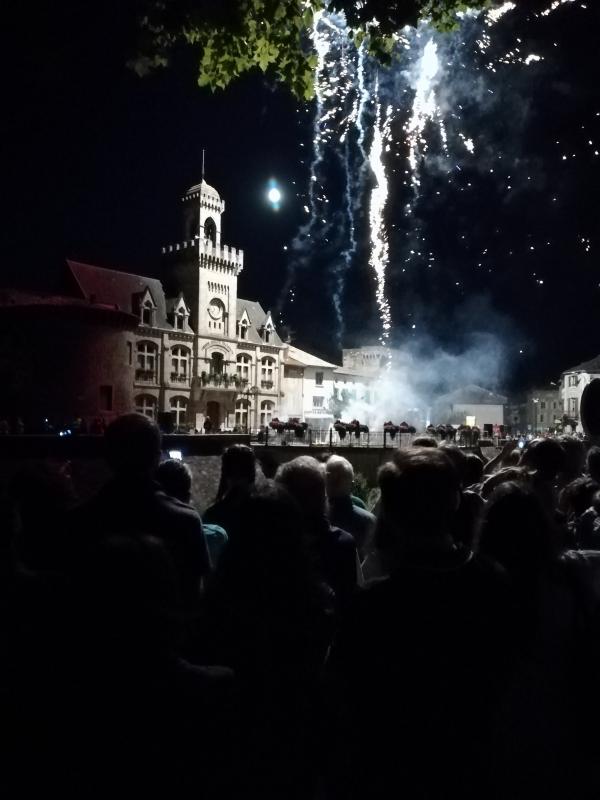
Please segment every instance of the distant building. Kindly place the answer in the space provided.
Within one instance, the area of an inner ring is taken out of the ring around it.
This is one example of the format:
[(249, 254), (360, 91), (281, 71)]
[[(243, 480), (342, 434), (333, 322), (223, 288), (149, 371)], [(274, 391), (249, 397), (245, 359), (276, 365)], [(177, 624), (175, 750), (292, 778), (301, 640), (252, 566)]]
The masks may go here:
[(526, 428), (525, 432), (536, 434), (546, 432), (561, 424), (563, 414), (559, 386), (551, 386), (529, 390), (526, 397)]
[(504, 407), (508, 399), (476, 385), (471, 384), (442, 396), (437, 399), (432, 410), (432, 419), (433, 423), (474, 424), (481, 428), (485, 425), (504, 425)]
[[(244, 252), (221, 243), (221, 219), (226, 207), (218, 192), (204, 181), (188, 189), (183, 198), (184, 241), (164, 247), (162, 280), (67, 260), (65, 295), (34, 300), (20, 293), (6, 291), (0, 299), (0, 319), (5, 320), (0, 350), (6, 352), (0, 370), (4, 388), (4, 413), (27, 415), (31, 420), (48, 415), (59, 417), (109, 418), (132, 409), (158, 420), (162, 418), (178, 429), (254, 429), (267, 424), (275, 417), (307, 420), (313, 428), (328, 428), (333, 420), (332, 406), (338, 366), (281, 341), (271, 315), (256, 301), (238, 296), (238, 279), (244, 267)], [(34, 334), (30, 325), (15, 324), (14, 319), (40, 320)], [(19, 378), (25, 367), (35, 369), (25, 382)], [(15, 331), (20, 331), (19, 345), (15, 345)]]
[(581, 401), (584, 389), (594, 378), (600, 378), (600, 355), (590, 360), (564, 371), (561, 376), (560, 393), (560, 398), (563, 414), (577, 423), (578, 430), (582, 430), (580, 423), (580, 417)]

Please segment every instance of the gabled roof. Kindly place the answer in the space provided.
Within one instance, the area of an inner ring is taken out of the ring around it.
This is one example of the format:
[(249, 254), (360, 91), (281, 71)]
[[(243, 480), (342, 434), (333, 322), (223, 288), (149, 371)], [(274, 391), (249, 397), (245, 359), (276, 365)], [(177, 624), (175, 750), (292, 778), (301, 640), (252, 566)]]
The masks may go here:
[(600, 354), (594, 358), (588, 361), (582, 363), (570, 369), (565, 370), (562, 374), (573, 372), (581, 372), (596, 373), (600, 374)]
[[(255, 344), (265, 344), (258, 332), (267, 320), (267, 314), (264, 310), (259, 302), (246, 300), (239, 298), (237, 300), (237, 312), (236, 316), (237, 320), (241, 319), (245, 310), (250, 321), (250, 326), (247, 332), (247, 340)], [(271, 333), (271, 338), (268, 344), (276, 346), (281, 346), (282, 342), (275, 330)]]
[(284, 363), (296, 366), (312, 366), (333, 368), (337, 368), (338, 366), (302, 350), (292, 345), (288, 345), (285, 352)]
[(485, 405), (504, 405), (508, 400), (505, 396), (499, 395), (484, 388), (473, 384), (470, 384), (440, 397), (437, 403), (446, 404), (462, 404)]
[(136, 299), (143, 295), (147, 288), (150, 292), (156, 304), (156, 326), (164, 328), (173, 327), (167, 322), (166, 301), (161, 282), (157, 279), (147, 277), (67, 260), (67, 265), (82, 298), (91, 303), (97, 303), (107, 305), (128, 313), (137, 313)]
[(348, 367), (341, 366), (334, 369), (335, 376), (347, 376), (353, 378), (358, 378), (370, 382), (373, 380), (373, 373), (366, 373), (356, 369)]

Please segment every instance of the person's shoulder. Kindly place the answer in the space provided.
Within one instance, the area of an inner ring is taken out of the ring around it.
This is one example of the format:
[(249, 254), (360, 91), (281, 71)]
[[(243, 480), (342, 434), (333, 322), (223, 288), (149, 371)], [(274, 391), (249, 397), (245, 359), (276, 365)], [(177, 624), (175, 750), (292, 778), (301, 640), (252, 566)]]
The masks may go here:
[(341, 547), (355, 547), (355, 540), (353, 535), (347, 531), (336, 526), (330, 526), (329, 529), (331, 540)]
[(366, 510), (366, 505), (363, 500), (359, 497), (355, 495), (351, 495), (350, 498), (352, 502), (353, 506)]
[(163, 509), (175, 514), (192, 517), (199, 517), (199, 514), (193, 506), (167, 494), (161, 490), (157, 490), (154, 496), (154, 502)]
[(373, 524), (376, 520), (375, 515), (370, 512), (365, 508), (353, 505), (352, 510), (353, 516), (358, 520), (364, 524)]

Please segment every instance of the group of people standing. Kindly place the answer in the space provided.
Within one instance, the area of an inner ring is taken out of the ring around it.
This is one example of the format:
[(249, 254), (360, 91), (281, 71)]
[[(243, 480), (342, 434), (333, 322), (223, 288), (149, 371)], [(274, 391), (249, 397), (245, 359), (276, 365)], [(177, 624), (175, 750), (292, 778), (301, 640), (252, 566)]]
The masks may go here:
[(533, 441), (521, 454), (507, 448), (491, 461), (429, 437), (418, 437), (410, 448), (393, 450), (378, 474), (379, 498), (372, 514), (353, 493), (352, 464), (337, 454), (322, 462), (306, 454), (262, 471), (251, 448), (237, 444), (223, 452), (221, 480), (215, 502), (200, 516), (192, 501), (192, 473), (183, 461), (161, 461), (161, 435), (152, 421), (140, 415), (126, 415), (109, 424), (103, 442), (112, 477), (95, 497), (78, 505), (66, 474), (46, 466), (17, 474), (3, 494), (2, 533), (0, 695), (4, 761), (0, 776), (20, 797), (35, 793), (105, 797), (118, 791), (213, 798), (262, 797), (328, 800), (401, 796), (420, 799), (473, 798), (596, 797), (600, 787), (596, 738), (587, 731), (595, 719), (595, 676), (600, 664), (600, 556), (592, 549), (600, 536), (600, 451), (573, 439)]

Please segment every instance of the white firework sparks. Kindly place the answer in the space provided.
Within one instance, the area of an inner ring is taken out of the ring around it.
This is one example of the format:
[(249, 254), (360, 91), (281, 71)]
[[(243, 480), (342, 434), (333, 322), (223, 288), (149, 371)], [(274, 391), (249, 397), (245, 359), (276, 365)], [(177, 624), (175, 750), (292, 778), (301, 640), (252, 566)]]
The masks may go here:
[[(414, 86), (415, 94), (410, 117), (405, 127), (408, 147), (408, 160), (411, 173), (411, 183), (416, 196), (420, 187), (419, 163), (428, 150), (428, 143), (425, 134), (426, 125), (430, 122), (437, 122), (442, 140), (444, 150), (446, 150), (447, 137), (443, 120), (436, 97), (436, 84), (439, 79), (441, 66), (437, 50), (437, 44), (431, 37), (426, 44), (418, 64)], [(408, 212), (412, 210), (409, 203)]]
[[(380, 344), (387, 346), (391, 330), (391, 315), (389, 302), (386, 295), (386, 271), (389, 257), (387, 234), (384, 219), (384, 213), (388, 197), (388, 182), (383, 157), (385, 145), (388, 140), (392, 111), (392, 107), (388, 105), (384, 119), (382, 119), (381, 104), (378, 95), (378, 80), (375, 85), (376, 99), (376, 110), (372, 141), (369, 156), (369, 163), (376, 181), (376, 184), (371, 191), (369, 214), (371, 253), (369, 262), (375, 274), (376, 286), (376, 298), (381, 324)], [(388, 365), (390, 360), (388, 353)]]
[(557, 9), (561, 6), (575, 2), (575, 0), (554, 0), (544, 11), (540, 12), (540, 16), (547, 16)]

